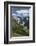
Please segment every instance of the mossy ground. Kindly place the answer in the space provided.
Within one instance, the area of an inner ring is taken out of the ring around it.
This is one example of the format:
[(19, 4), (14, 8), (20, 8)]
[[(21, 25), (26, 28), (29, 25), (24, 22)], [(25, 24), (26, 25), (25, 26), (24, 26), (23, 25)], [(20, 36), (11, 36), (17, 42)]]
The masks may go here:
[[(21, 25), (16, 23), (16, 26), (12, 28), (13, 32), (13, 37), (17, 37), (16, 36), (18, 37), (19, 36), (29, 36), (29, 28), (28, 30), (27, 26), (21, 26)], [(11, 33), (12, 33), (12, 32), (11, 31)]]

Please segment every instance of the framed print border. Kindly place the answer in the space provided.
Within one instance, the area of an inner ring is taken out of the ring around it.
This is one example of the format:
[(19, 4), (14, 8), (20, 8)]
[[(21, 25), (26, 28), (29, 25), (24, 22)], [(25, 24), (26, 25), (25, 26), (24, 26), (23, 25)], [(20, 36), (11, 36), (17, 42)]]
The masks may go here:
[[(7, 44), (18, 43), (31, 43), (35, 42), (35, 3), (33, 2), (17, 2), (8, 1), (4, 2), (4, 43)], [(8, 31), (9, 33), (8, 26), (9, 26), (8, 23), (8, 5), (11, 4), (16, 4), (25, 5), (23, 4), (28, 5), (33, 5), (33, 40), (30, 40), (26, 41), (28, 40), (24, 41), (25, 40), (21, 41), (9, 41), (9, 35)]]

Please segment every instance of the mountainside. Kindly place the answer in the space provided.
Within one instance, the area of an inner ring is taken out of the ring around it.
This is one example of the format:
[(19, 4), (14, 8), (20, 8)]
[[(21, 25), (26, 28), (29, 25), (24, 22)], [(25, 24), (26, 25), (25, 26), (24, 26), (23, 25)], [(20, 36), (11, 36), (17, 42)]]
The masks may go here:
[[(26, 18), (30, 18), (28, 17), (23, 17), (23, 20), (22, 18), (17, 16), (18, 17), (11, 16), (10, 19), (10, 24), (11, 22), (10, 26), (11, 30), (10, 28), (11, 32), (11, 34), (10, 32), (11, 36), (15, 37), (13, 36), (29, 36), (29, 27), (28, 29), (29, 26), (29, 19), (27, 20)], [(18, 24), (17, 22), (17, 18), (20, 18), (20, 23)], [(25, 25), (23, 26), (19, 25), (22, 24), (23, 24), (24, 21), (25, 23)], [(23, 23), (21, 23), (21, 22), (22, 22)]]

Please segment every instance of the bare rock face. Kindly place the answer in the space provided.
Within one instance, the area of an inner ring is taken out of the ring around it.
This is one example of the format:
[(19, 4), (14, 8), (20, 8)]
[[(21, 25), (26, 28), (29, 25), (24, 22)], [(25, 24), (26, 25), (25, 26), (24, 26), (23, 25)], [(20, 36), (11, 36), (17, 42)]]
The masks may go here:
[(11, 25), (13, 28), (16, 24), (16, 20), (14, 16), (12, 16), (11, 19)]
[(10, 36), (13, 36), (13, 32), (12, 34), (13, 30), (12, 28), (15, 28), (16, 24), (16, 20), (12, 15), (10, 18)]

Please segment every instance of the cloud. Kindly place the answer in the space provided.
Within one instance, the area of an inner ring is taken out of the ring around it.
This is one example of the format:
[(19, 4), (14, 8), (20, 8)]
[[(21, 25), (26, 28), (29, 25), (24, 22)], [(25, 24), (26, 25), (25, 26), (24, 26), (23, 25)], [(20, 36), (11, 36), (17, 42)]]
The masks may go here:
[[(20, 16), (20, 17), (25, 17), (28, 16), (27, 12), (28, 13), (28, 10), (17, 10), (17, 11), (15, 11), (16, 13), (12, 13), (12, 16)], [(17, 13), (17, 14), (16, 14)]]
[(12, 16), (22, 16), (20, 14), (12, 13)]
[(22, 13), (28, 13), (28, 10), (21, 10)]
[(19, 13), (20, 17), (22, 13), (22, 16), (26, 17), (27, 16), (28, 16), (27, 12), (28, 14), (28, 10), (18, 10), (16, 11), (18, 15)]
[(21, 10), (19, 10), (15, 11), (19, 14), (21, 14)]
[(28, 10), (17, 10), (16, 12), (20, 14), (23, 13), (28, 13)]
[(14, 13), (12, 13), (12, 16), (16, 16), (16, 14)]
[(24, 17), (29, 16), (28, 14), (23, 14)]

